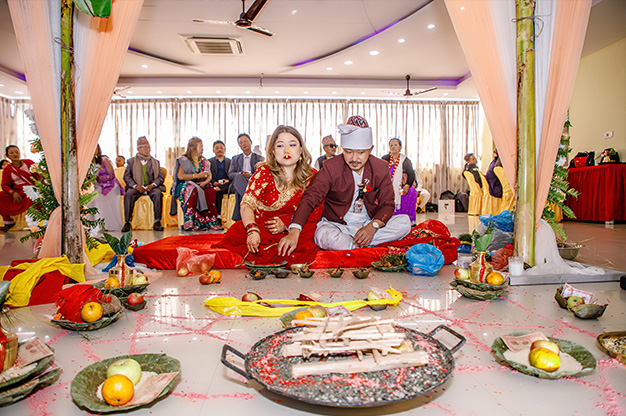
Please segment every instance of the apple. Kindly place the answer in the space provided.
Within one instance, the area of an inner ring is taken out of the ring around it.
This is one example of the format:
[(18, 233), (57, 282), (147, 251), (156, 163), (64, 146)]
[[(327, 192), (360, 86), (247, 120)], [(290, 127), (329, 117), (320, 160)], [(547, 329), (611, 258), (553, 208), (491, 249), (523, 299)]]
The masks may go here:
[(258, 300), (261, 300), (261, 297), (255, 293), (251, 292), (248, 292), (242, 296), (242, 301), (247, 302), (254, 302)]
[(382, 299), (373, 291), (371, 291), (368, 293), (367, 300), (370, 301), (374, 301)]
[(180, 267), (177, 271), (177, 275), (181, 277), (187, 276), (189, 273), (189, 272), (188, 268), (184, 267)]
[(454, 273), (455, 278), (462, 280), (467, 280), (470, 278), (470, 274), (468, 270), (466, 269), (460, 268), (456, 268), (454, 272)]
[(148, 278), (143, 274), (136, 274), (131, 280), (131, 285), (136, 285), (147, 284), (148, 282)]
[(532, 343), (530, 347), (531, 351), (537, 348), (544, 348), (552, 351), (557, 354), (561, 353), (557, 344), (553, 342), (545, 340), (537, 340)]
[(200, 284), (204, 285), (208, 285), (212, 283), (213, 283), (213, 278), (210, 274), (206, 273), (203, 273), (203, 274), (199, 276), (199, 280)]
[(323, 318), (327, 316), (327, 312), (325, 308), (323, 306), (319, 305), (313, 305), (308, 308), (308, 311), (312, 313), (313, 316), (319, 318)]
[(576, 296), (569, 296), (571, 297), (567, 298), (567, 304), (569, 308), (572, 308), (576, 306), (584, 304), (584, 300), (580, 297)]
[(127, 377), (132, 381), (133, 385), (135, 385), (140, 381), (142, 374), (141, 366), (138, 362), (133, 359), (129, 358), (118, 360), (109, 365), (107, 369), (107, 378), (117, 374), (123, 375)]
[(127, 298), (127, 303), (130, 305), (138, 305), (144, 302), (144, 299), (142, 295), (138, 293), (131, 293)]
[(532, 366), (547, 372), (553, 372), (559, 369), (560, 365), (560, 359), (558, 355), (551, 350), (544, 348), (537, 348), (530, 351), (529, 356), (529, 362)]

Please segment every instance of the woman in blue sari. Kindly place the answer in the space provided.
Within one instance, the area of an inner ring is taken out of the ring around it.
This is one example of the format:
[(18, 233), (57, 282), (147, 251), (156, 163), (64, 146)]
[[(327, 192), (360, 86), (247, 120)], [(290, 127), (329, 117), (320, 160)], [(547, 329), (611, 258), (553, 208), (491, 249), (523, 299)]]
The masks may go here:
[(187, 231), (210, 230), (221, 230), (220, 222), (217, 218), (217, 211), (215, 203), (216, 192), (211, 183), (210, 162), (202, 156), (203, 150), (203, 141), (196, 136), (189, 140), (186, 153), (177, 159), (174, 171), (172, 190), (173, 197), (170, 209), (170, 215), (176, 215), (177, 209), (176, 201), (180, 202), (184, 217), (183, 230)]

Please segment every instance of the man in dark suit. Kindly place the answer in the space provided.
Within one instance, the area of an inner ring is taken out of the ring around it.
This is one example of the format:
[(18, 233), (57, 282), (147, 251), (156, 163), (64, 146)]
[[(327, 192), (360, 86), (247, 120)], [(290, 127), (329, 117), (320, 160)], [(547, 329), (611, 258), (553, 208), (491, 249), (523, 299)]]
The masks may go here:
[(303, 196), (291, 222), (289, 234), (279, 242), (279, 255), (290, 255), (296, 248), (300, 232), (308, 217), (319, 204), (324, 203), (322, 219), (318, 224), (315, 234), (315, 243), (321, 248), (327, 250), (344, 250), (367, 246), (371, 246), (403, 238), (410, 230), (410, 218), (406, 215), (392, 216), (395, 210), (394, 193), (387, 163), (371, 155), (373, 147), (372, 133), (365, 120), (357, 115), (349, 119), (348, 124), (339, 125), (343, 155), (326, 160), (323, 167), (313, 179)]
[(257, 164), (265, 159), (261, 156), (252, 152), (252, 142), (248, 134), (243, 133), (238, 136), (238, 143), (243, 153), (237, 155), (232, 159), (228, 175), (231, 182), (229, 193), (234, 193), (236, 197), (236, 202), (232, 218), (235, 222), (241, 220), (240, 209), (240, 203), (246, 190), (249, 179), (255, 171)]
[(230, 168), (231, 160), (225, 157), (225, 145), (223, 141), (218, 140), (213, 143), (213, 151), (215, 156), (209, 159), (212, 178), (212, 184), (216, 192), (216, 206), (218, 215), (220, 215), (221, 211), (223, 195), (228, 193), (228, 190), (230, 186), (230, 181), (228, 175)]
[(143, 195), (148, 195), (153, 203), (155, 221), (153, 227), (154, 231), (162, 231), (163, 228), (161, 224), (163, 192), (165, 191), (164, 180), (164, 176), (159, 161), (154, 158), (150, 155), (151, 147), (146, 137), (142, 136), (137, 141), (137, 149), (138, 153), (135, 157), (128, 159), (124, 175), (124, 180), (126, 184), (126, 193), (124, 197), (124, 209), (126, 222), (121, 231), (126, 232), (130, 231), (133, 211), (136, 201)]

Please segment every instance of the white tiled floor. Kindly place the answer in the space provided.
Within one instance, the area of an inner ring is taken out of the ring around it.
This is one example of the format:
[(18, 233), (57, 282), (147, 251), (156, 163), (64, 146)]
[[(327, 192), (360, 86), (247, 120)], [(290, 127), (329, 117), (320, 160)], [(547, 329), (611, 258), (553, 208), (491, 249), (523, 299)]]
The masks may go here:
[[(597, 349), (595, 337), (604, 331), (626, 330), (626, 294), (616, 282), (578, 284), (581, 288), (595, 292), (598, 299), (610, 305), (599, 320), (580, 320), (558, 306), (554, 300), (555, 285), (513, 287), (506, 299), (482, 302), (462, 298), (448, 286), (455, 266), (447, 265), (434, 277), (417, 277), (402, 273), (397, 274), (373, 272), (368, 279), (358, 280), (346, 272), (341, 279), (330, 278), (325, 270), (318, 270), (311, 280), (292, 276), (283, 281), (270, 277), (261, 281), (250, 281), (244, 271), (225, 270), (221, 285), (200, 286), (195, 278), (178, 278), (173, 271), (165, 271), (161, 277), (153, 279), (149, 288), (147, 308), (139, 312), (127, 312), (122, 319), (109, 327), (89, 334), (88, 340), (76, 333), (61, 330), (49, 324), (42, 315), (55, 312), (51, 304), (12, 311), (16, 330), (22, 340), (37, 334), (55, 347), (57, 359), (64, 371), (59, 382), (19, 403), (0, 409), (1, 415), (82, 415), (87, 413), (72, 402), (69, 392), (71, 380), (78, 371), (97, 360), (128, 353), (163, 352), (181, 361), (182, 377), (170, 396), (149, 407), (132, 412), (139, 415), (290, 415), (311, 414), (334, 415), (523, 415), (527, 416), (560, 415), (626, 415), (626, 367)], [(468, 342), (455, 354), (456, 368), (452, 377), (432, 394), (397, 404), (367, 409), (341, 409), (312, 406), (274, 395), (255, 382), (248, 382), (218, 362), (222, 346), (226, 343), (245, 353), (259, 339), (281, 329), (278, 318), (234, 318), (221, 316), (204, 307), (203, 300), (216, 295), (239, 297), (250, 289), (265, 298), (294, 299), (300, 293), (314, 290), (323, 293), (326, 300), (363, 299), (372, 286), (385, 288), (390, 285), (405, 295), (401, 305), (377, 313), (360, 309), (359, 314), (394, 318), (400, 324), (426, 333), (443, 323), (463, 334)], [(577, 378), (543, 380), (518, 373), (496, 362), (490, 348), (495, 337), (513, 332), (538, 330), (548, 335), (573, 341), (587, 348), (598, 359), (598, 367), (593, 374)], [(624, 263), (624, 224), (608, 230), (596, 224), (566, 223), (568, 233), (596, 238), (589, 253), (611, 253), (599, 259), (621, 267)], [(19, 233), (4, 234), (4, 249), (0, 251), (0, 264), (6, 264), (12, 259), (26, 257), (32, 244), (19, 244)], [(453, 236), (468, 230), (467, 216), (458, 213), (450, 226)], [(135, 237), (149, 241), (158, 238), (164, 233), (136, 232)], [(178, 234), (176, 230), (167, 230), (166, 235)], [(604, 240), (612, 247), (602, 248)]]

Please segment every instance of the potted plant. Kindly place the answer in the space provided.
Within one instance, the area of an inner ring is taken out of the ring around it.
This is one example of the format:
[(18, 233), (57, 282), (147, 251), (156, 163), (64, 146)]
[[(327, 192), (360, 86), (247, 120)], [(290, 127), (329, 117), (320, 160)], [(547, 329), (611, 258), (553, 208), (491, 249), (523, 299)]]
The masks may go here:
[(109, 270), (109, 277), (113, 277), (119, 280), (120, 284), (122, 287), (130, 283), (130, 277), (132, 277), (132, 268), (126, 264), (126, 259), (128, 255), (128, 248), (132, 238), (132, 230), (122, 235), (119, 239), (107, 233), (103, 233), (106, 241), (114, 252), (115, 252), (117, 261), (116, 265)]

